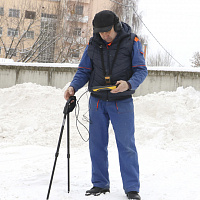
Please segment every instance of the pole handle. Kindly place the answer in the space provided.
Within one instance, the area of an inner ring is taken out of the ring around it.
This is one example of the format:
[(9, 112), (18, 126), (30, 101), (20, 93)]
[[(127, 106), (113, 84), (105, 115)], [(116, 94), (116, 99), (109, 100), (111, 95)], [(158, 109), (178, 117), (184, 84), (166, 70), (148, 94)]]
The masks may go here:
[(74, 107), (75, 109), (76, 103), (76, 96), (70, 96), (66, 103), (66, 105), (65, 105), (63, 113), (66, 115), (73, 111)]

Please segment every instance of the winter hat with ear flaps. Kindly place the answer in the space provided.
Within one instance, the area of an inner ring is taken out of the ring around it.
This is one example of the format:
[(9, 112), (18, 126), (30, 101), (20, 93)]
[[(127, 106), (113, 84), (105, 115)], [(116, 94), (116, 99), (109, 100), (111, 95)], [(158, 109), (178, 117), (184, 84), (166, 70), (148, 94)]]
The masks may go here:
[(115, 24), (119, 23), (119, 19), (112, 11), (106, 10), (104, 10), (96, 14), (93, 20), (93, 32), (95, 33), (102, 32), (106, 32), (110, 31)]

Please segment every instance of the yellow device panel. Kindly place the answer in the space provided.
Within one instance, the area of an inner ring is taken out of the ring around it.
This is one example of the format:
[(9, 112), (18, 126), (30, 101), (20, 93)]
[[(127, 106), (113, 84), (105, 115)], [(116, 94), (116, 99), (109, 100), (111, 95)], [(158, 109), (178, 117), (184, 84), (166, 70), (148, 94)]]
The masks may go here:
[(92, 91), (96, 92), (101, 91), (102, 91), (105, 90), (103, 91), (109, 90), (107, 91), (115, 89), (118, 87), (116, 85), (112, 85), (110, 86), (101, 86), (93, 87)]

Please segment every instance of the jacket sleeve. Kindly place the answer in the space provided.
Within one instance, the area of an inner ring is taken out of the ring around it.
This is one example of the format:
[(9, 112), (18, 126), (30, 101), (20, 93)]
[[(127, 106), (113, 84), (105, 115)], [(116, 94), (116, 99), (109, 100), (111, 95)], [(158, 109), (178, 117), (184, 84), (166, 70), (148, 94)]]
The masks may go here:
[(139, 86), (145, 79), (148, 74), (147, 68), (145, 62), (145, 60), (143, 54), (142, 46), (138, 38), (136, 37), (135, 37), (133, 45), (132, 56), (132, 66), (133, 74), (131, 78), (127, 81), (129, 82), (131, 86), (131, 90), (136, 90)]
[(70, 85), (71, 86), (74, 88), (75, 92), (76, 92), (81, 88), (89, 81), (92, 69), (92, 66), (91, 61), (89, 57), (87, 52), (88, 48), (88, 45), (87, 45), (82, 57), (82, 58), (78, 67), (78, 69)]

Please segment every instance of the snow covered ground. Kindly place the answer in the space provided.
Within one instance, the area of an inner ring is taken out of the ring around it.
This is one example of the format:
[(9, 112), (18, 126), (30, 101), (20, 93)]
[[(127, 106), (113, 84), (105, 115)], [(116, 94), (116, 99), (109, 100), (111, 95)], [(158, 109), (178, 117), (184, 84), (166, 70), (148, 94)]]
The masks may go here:
[[(196, 91), (191, 87), (185, 89), (179, 88), (174, 92), (162, 92), (134, 98), (136, 130), (135, 136), (139, 155), (140, 169), (141, 189), (140, 193), (143, 200), (186, 200), (191, 199), (196, 200), (200, 200), (200, 92)], [(65, 103), (63, 96), (64, 89), (58, 89), (51, 87), (38, 85), (30, 83), (25, 83), (8, 88), (0, 89), (0, 200), (39, 200), (46, 199), (50, 177), (52, 170), (59, 136), (63, 118), (63, 110)], [(91, 168), (88, 147), (88, 142), (84, 142), (81, 138), (76, 128), (75, 111), (70, 113), (71, 149), (71, 192), (67, 193), (66, 124), (64, 132), (50, 196), (50, 200), (78, 200), (83, 199), (112, 200), (125, 200), (126, 197), (123, 191), (119, 169), (117, 150), (113, 130), (110, 126), (109, 158), (109, 163), (111, 187), (111, 193), (97, 197), (92, 196), (88, 197), (84, 195), (86, 190), (92, 186), (90, 180)], [(84, 95), (80, 102), (80, 120), (88, 110), (87, 105), (88, 95)], [(88, 133), (83, 127), (79, 126), (82, 135), (87, 141), (88, 137)], [(77, 93), (78, 98), (86, 89), (84, 88)], [(84, 125), (89, 125), (85, 121)]]

